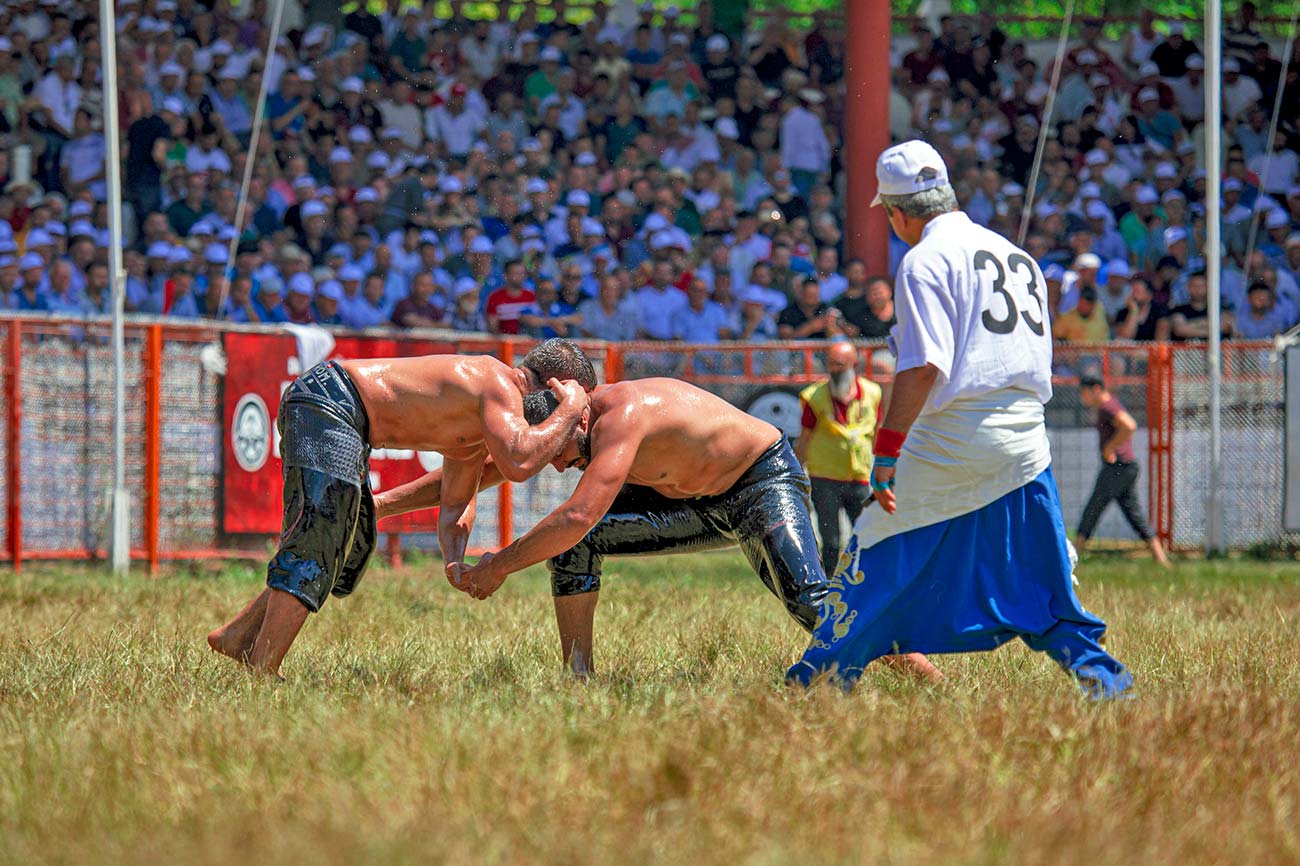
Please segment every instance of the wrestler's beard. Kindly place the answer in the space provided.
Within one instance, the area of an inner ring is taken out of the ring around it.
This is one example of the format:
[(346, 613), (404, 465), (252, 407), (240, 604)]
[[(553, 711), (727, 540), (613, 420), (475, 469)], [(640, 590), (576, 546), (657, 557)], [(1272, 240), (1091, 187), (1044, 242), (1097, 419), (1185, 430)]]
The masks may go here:
[(591, 457), (589, 436), (584, 433), (578, 433), (576, 442), (579, 455), (583, 461), (583, 470), (590, 461)]
[(852, 368), (830, 375), (829, 388), (832, 396), (838, 400), (843, 401), (847, 400), (852, 394), (856, 371)]

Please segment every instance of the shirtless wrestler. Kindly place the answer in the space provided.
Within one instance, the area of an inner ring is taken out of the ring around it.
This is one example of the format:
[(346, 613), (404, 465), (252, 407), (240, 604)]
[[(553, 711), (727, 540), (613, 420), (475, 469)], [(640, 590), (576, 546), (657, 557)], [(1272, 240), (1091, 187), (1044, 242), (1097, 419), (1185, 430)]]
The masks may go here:
[[(488, 555), (464, 573), (461, 588), (480, 599), (493, 594), (509, 574), (547, 559), (565, 663), (575, 674), (586, 675), (592, 667), (593, 625), (604, 556), (666, 554), (738, 546), (769, 589), (782, 600), (791, 616), (808, 631), (815, 626), (824, 605), (836, 605), (835, 587), (823, 574), (809, 516), (809, 482), (786, 439), (776, 428), (685, 382), (661, 378), (630, 381), (599, 388), (592, 394), (590, 408), (552, 465), (560, 471), (576, 467), (584, 472), (571, 498), (529, 532), (494, 556)], [(525, 399), (525, 417), (535, 424), (559, 409), (554, 399), (538, 393)], [(937, 680), (941, 676), (921, 655), (890, 662), (924, 679)], [(414, 504), (410, 493), (397, 489), (384, 505), (394, 512)], [(495, 482), (500, 474), (487, 467), (485, 485)], [(426, 480), (424, 502), (433, 499)]]
[[(278, 414), (284, 481), (284, 520), (279, 549), (268, 566), (267, 589), (226, 625), (207, 636), (212, 649), (248, 664), (255, 671), (278, 676), (280, 665), (309, 613), (318, 611), (328, 595), (348, 596), (360, 580), (376, 541), (376, 512), (368, 481), (368, 460), (371, 447), (438, 451), (444, 457), (438, 536), (448, 579), (457, 584), (475, 514), (474, 501), (484, 463), (490, 457), (495, 475), (519, 482), (539, 472), (571, 439), (596, 381), (592, 365), (575, 343), (555, 338), (538, 345), (514, 369), (489, 356), (438, 355), (410, 358), (325, 362), (304, 373), (284, 393)], [(559, 408), (541, 424), (530, 427), (524, 418), (523, 396), (550, 387)]]

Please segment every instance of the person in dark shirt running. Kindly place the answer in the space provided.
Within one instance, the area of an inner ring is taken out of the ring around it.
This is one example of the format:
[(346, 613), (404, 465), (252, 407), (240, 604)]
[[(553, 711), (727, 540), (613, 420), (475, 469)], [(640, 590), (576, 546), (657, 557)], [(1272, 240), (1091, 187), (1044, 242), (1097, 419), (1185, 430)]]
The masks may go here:
[(1162, 544), (1152, 531), (1139, 503), (1136, 486), (1140, 470), (1131, 440), (1138, 425), (1116, 397), (1109, 392), (1101, 378), (1086, 374), (1080, 378), (1080, 399), (1085, 407), (1096, 410), (1099, 441), (1103, 463), (1090, 498), (1086, 506), (1076, 534), (1075, 548), (1084, 552), (1102, 514), (1111, 501), (1117, 502), (1131, 527), (1147, 545), (1156, 561), (1165, 568), (1169, 566)]

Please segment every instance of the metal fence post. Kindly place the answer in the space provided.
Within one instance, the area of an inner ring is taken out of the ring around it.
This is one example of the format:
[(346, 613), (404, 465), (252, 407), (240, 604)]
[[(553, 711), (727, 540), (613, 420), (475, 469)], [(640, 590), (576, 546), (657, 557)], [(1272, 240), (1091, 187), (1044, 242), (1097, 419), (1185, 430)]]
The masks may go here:
[(161, 403), (163, 342), (162, 325), (154, 324), (147, 328), (144, 360), (145, 382), (145, 468), (144, 537), (145, 551), (151, 577), (157, 575), (160, 561), (160, 514), (161, 508), (160, 485), (162, 435), (162, 407)]

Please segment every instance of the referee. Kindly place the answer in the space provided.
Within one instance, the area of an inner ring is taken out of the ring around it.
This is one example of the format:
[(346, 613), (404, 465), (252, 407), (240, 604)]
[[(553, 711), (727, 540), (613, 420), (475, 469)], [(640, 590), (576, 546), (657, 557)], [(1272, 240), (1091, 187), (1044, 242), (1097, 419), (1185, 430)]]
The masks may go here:
[(1099, 699), (1120, 697), (1132, 687), (1132, 674), (1100, 645), (1106, 623), (1082, 608), (1072, 588), (1070, 555), (1044, 421), (1044, 405), (1051, 397), (1051, 349), (1045, 280), (1036, 261), (1001, 235), (979, 226), (960, 210), (942, 156), (929, 144), (914, 139), (886, 150), (877, 161), (878, 198), (897, 237), (910, 246), (899, 265), (895, 286), (896, 319), (890, 342), (898, 360), (889, 405), (875, 434), (870, 484), (879, 506), (863, 510), (846, 545), (846, 565), (828, 578), (830, 602), (802, 659), (788, 671), (787, 679), (805, 685), (827, 672), (849, 687), (872, 660), (891, 654), (990, 651), (1015, 638), (1046, 654), (1072, 676), (1086, 695)]
[(1148, 546), (1154, 559), (1166, 568), (1169, 564), (1159, 538), (1155, 537), (1141, 508), (1136, 491), (1136, 485), (1140, 471), (1131, 440), (1137, 428), (1136, 422), (1116, 397), (1107, 390), (1102, 379), (1089, 373), (1080, 376), (1080, 399), (1084, 406), (1097, 412), (1096, 422), (1103, 464), (1077, 530), (1075, 546), (1082, 553), (1102, 514), (1111, 501), (1116, 501), (1131, 527)]

